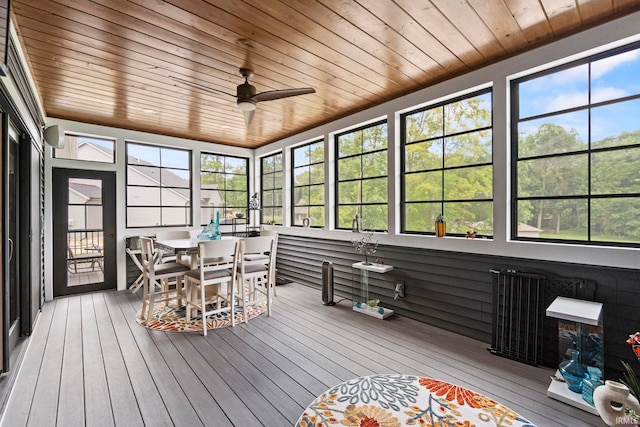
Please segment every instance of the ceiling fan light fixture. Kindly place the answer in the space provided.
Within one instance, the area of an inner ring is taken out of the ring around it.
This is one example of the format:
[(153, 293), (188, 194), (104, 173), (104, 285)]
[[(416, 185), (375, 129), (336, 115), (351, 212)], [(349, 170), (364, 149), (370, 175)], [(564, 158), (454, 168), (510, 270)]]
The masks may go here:
[(240, 110), (247, 111), (252, 111), (256, 109), (256, 105), (255, 101), (249, 100), (237, 100), (237, 105)]

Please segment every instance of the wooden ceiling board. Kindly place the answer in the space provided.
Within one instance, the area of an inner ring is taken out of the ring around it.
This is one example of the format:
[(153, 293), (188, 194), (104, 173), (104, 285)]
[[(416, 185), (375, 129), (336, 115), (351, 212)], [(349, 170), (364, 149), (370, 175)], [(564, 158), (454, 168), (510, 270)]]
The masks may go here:
[(505, 0), (505, 4), (516, 21), (519, 27), (526, 37), (530, 44), (534, 44), (548, 37), (553, 32), (546, 16), (545, 12), (540, 3), (527, 0)]
[[(46, 116), (249, 148), (255, 148), (354, 113), (405, 94), (618, 17), (640, 10), (639, 0), (393, 0), (269, 0), (12, 0), (12, 16)], [(253, 122), (247, 127), (235, 100), (236, 86), (244, 81), (238, 72), (241, 67), (253, 68), (254, 75), (250, 80), (258, 92), (312, 86), (317, 93), (258, 103)], [(208, 91), (183, 83), (178, 79), (206, 86)]]
[(503, 2), (488, 2), (484, 0), (469, 0), (470, 5), (478, 16), (480, 17), (496, 39), (502, 46), (506, 52), (513, 52), (521, 49), (529, 44), (529, 40), (521, 30), (517, 21)]
[[(420, 2), (413, 0), (395, 0), (414, 21), (420, 24), (431, 36), (423, 40), (423, 43), (430, 52), (435, 44), (437, 49), (441, 45), (455, 56), (467, 67), (471, 67), (483, 62), (486, 59), (455, 27), (430, 1)], [(438, 56), (445, 57), (445, 52)], [(376, 0), (366, 0), (370, 2), (376, 2)], [(443, 64), (445, 68), (449, 67)]]
[(575, 0), (539, 0), (545, 9), (545, 13), (555, 34), (574, 29), (579, 27), (582, 23), (576, 2)]

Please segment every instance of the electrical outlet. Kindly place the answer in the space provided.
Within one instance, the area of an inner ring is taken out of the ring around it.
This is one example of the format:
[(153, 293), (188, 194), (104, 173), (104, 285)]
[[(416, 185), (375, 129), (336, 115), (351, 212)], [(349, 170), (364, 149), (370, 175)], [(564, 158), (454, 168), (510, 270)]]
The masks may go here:
[(402, 298), (405, 296), (405, 286), (403, 282), (397, 282), (395, 288), (395, 292), (397, 295), (398, 296)]

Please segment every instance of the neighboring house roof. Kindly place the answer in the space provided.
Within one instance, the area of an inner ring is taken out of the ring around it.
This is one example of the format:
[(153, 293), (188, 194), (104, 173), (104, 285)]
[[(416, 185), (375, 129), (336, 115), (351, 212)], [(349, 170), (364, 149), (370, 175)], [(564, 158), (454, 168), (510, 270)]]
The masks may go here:
[(525, 223), (519, 223), (518, 227), (518, 231), (523, 232), (541, 232), (545, 230), (543, 230), (527, 224)]
[(98, 200), (102, 198), (102, 189), (98, 186), (81, 183), (70, 181), (69, 186), (71, 189), (82, 195), (89, 200)]

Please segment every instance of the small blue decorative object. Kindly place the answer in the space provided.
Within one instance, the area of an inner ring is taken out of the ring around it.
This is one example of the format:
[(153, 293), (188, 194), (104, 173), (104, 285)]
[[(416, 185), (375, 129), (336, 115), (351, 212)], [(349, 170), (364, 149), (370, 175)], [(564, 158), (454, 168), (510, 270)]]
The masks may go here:
[(384, 315), (384, 308), (380, 307), (378, 309), (378, 313), (382, 315), (383, 313)]
[(358, 308), (361, 308), (361, 302), (356, 302), (355, 306)]
[(221, 238), (220, 225), (219, 215), (219, 211), (216, 212), (216, 217), (215, 226), (212, 235), (212, 240), (220, 240)]
[(570, 390), (577, 393), (581, 393), (582, 389), (583, 381), (587, 373), (587, 369), (580, 363), (580, 354), (578, 350), (571, 350), (571, 358), (559, 364), (559, 370), (565, 381), (569, 389)]

